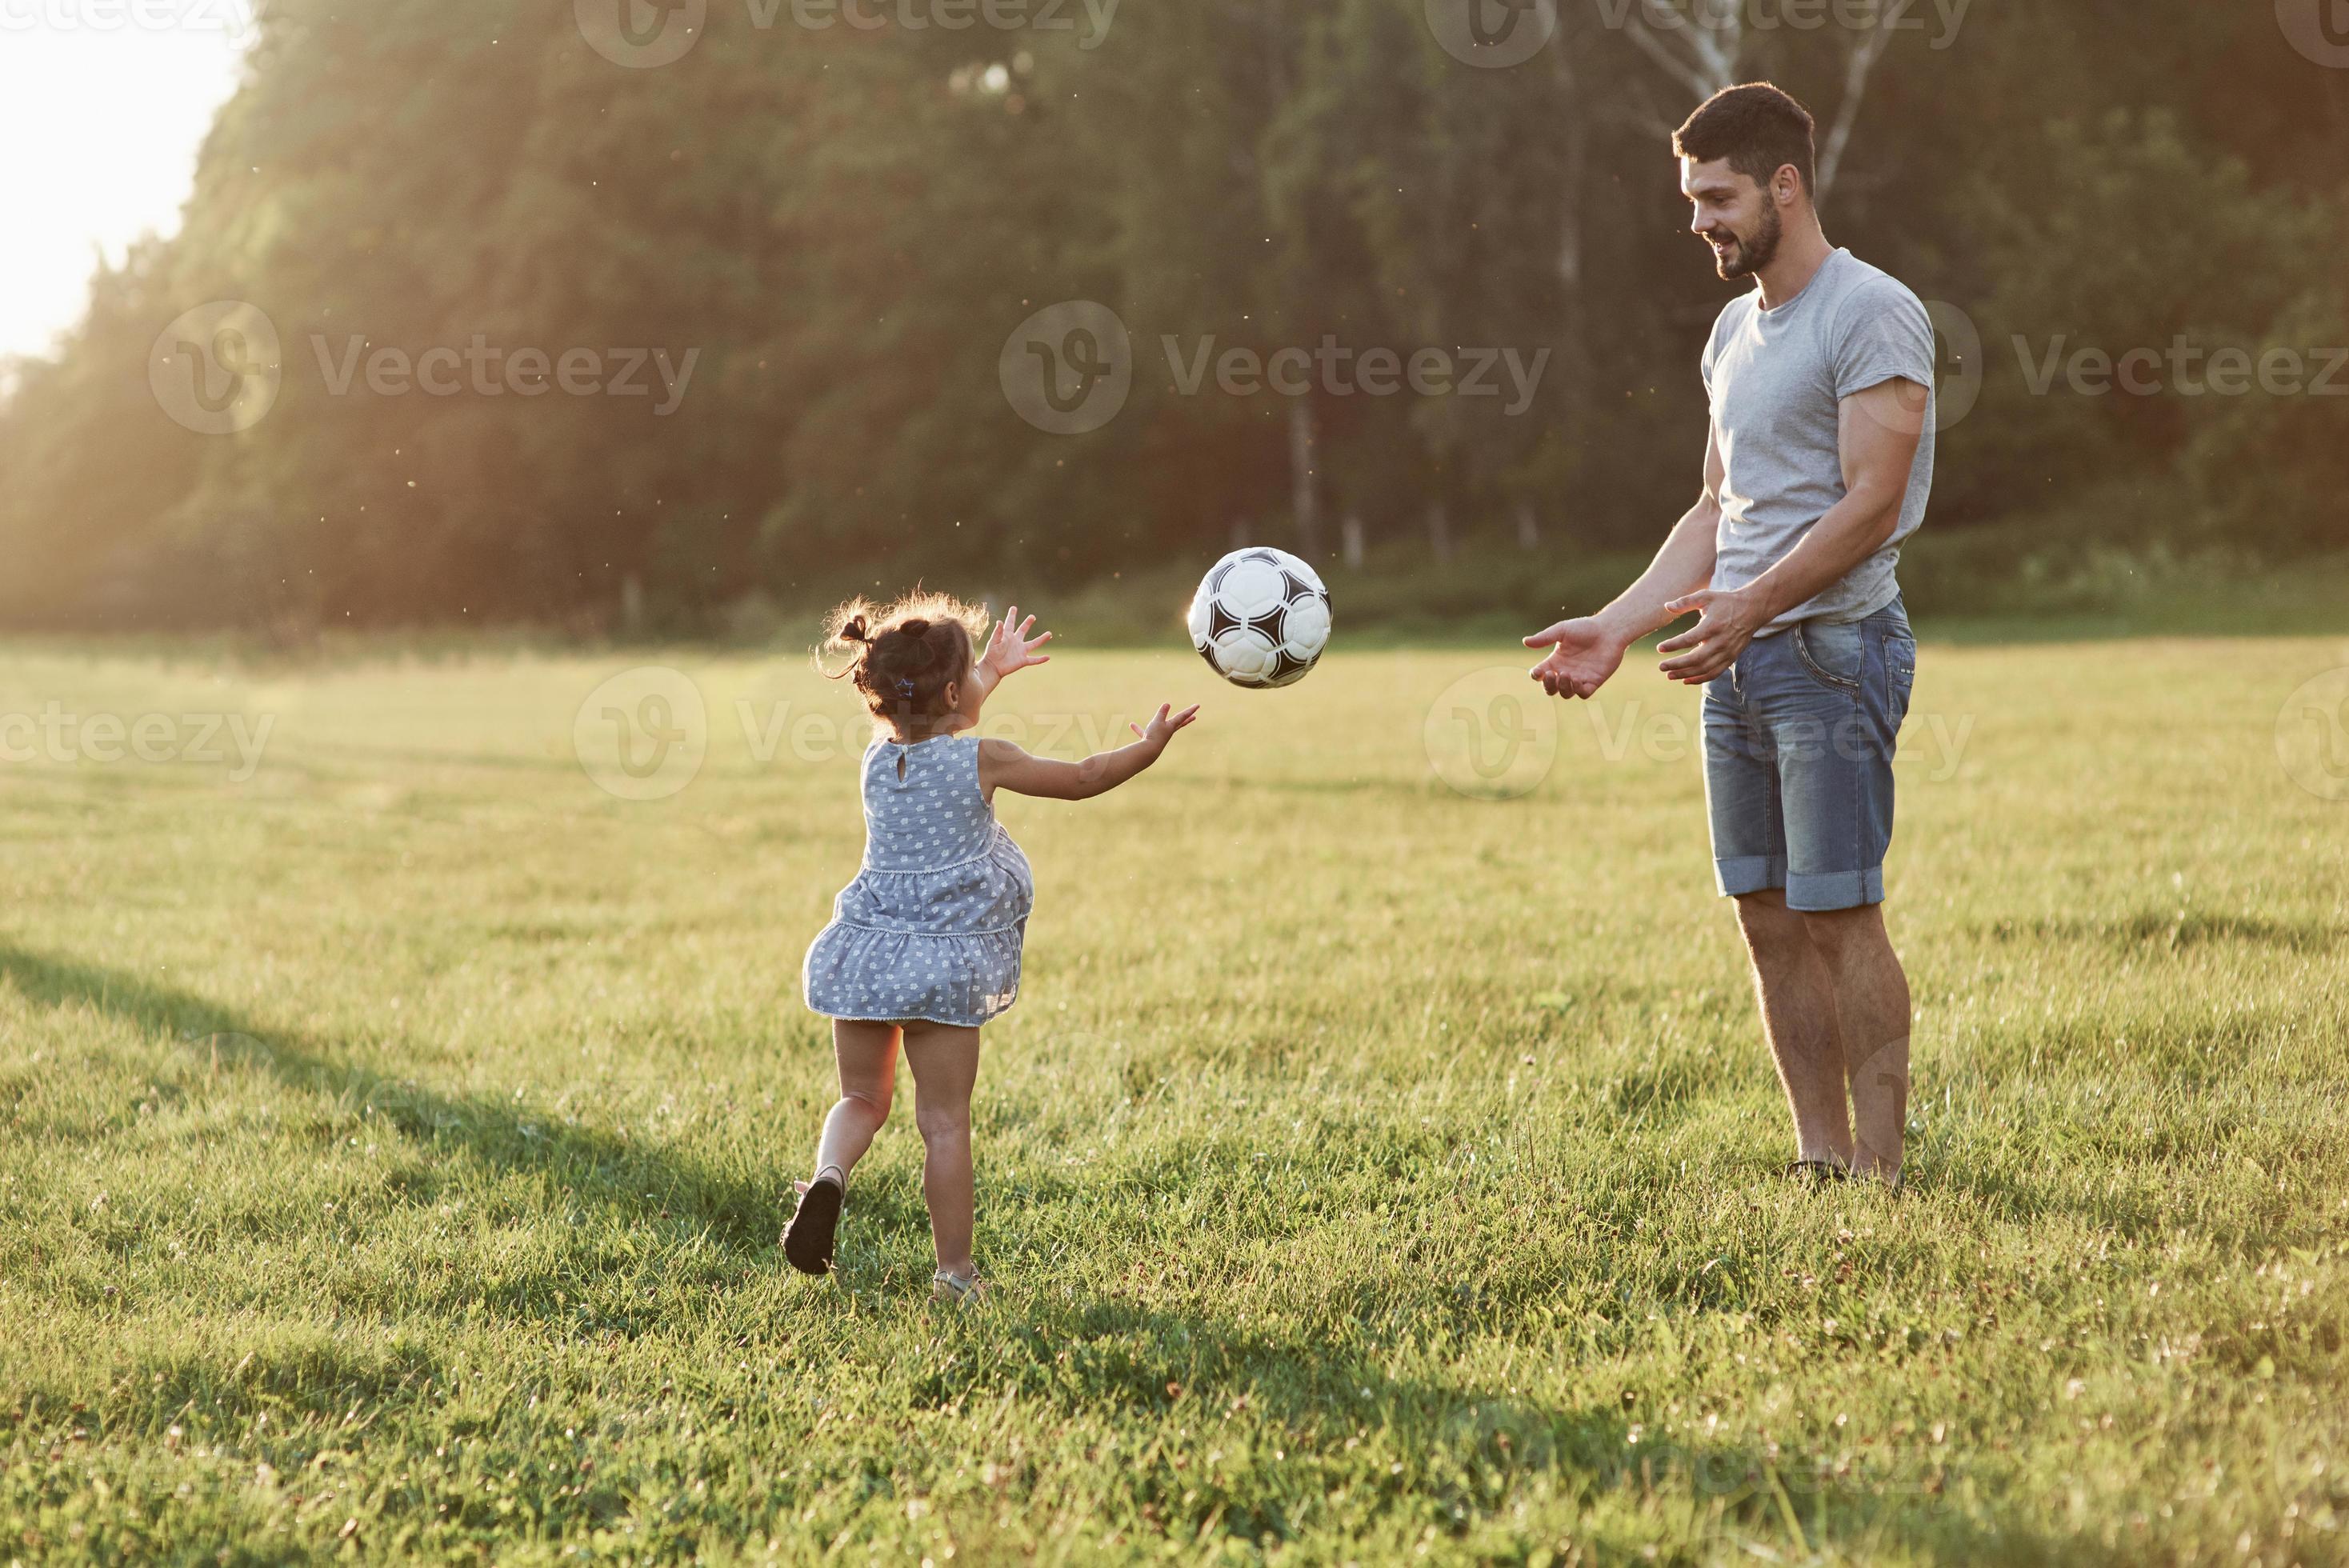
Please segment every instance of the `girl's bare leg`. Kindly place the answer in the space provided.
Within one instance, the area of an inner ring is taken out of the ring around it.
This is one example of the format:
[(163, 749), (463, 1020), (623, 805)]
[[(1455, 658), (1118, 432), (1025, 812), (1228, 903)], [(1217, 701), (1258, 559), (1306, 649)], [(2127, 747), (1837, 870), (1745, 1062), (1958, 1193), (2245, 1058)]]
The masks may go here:
[(914, 1076), (916, 1093), (916, 1121), (925, 1143), (924, 1193), (932, 1222), (936, 1262), (938, 1268), (967, 1279), (973, 1273), (972, 1250), (974, 1189), (970, 1135), (970, 1101), (978, 1061), (980, 1032), (978, 1028), (908, 1021), (903, 1031), (905, 1055)]
[(892, 1103), (900, 1032), (894, 1024), (835, 1019), (833, 1026), (841, 1097), (826, 1116), (812, 1180), (830, 1170), (845, 1187), (849, 1171), (864, 1154), (887, 1117)]

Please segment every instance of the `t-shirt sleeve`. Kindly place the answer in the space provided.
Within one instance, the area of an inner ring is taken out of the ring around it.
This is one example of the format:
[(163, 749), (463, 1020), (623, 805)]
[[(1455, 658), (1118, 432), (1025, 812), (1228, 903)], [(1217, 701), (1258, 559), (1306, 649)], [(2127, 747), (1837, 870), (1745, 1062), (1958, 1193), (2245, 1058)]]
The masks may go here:
[(1738, 306), (1739, 301), (1732, 300), (1722, 308), (1709, 332), (1700, 362), (1700, 370), (1710, 405), (1714, 399), (1714, 373), (1728, 324)]
[(1855, 292), (1847, 301), (1837, 325), (1832, 349), (1836, 395), (1838, 400), (1899, 377), (1929, 388), (1934, 385), (1935, 341), (1931, 322), (1921, 303), (1909, 291), (1888, 281)]

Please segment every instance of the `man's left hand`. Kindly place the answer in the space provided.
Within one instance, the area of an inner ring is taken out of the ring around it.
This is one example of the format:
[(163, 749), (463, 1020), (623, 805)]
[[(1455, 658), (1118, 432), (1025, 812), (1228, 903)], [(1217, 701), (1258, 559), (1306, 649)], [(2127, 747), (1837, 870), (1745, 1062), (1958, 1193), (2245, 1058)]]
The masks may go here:
[(1766, 622), (1761, 607), (1742, 592), (1701, 590), (1670, 602), (1664, 608), (1676, 616), (1695, 610), (1702, 616), (1695, 626), (1658, 645), (1658, 652), (1677, 656), (1666, 658), (1658, 668), (1671, 680), (1691, 685), (1705, 684), (1727, 669)]

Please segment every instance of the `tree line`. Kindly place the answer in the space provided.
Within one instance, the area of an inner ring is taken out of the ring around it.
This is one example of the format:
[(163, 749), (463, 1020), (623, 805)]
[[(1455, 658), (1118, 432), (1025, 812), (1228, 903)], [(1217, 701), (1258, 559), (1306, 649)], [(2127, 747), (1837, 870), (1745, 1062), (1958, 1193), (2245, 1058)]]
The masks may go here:
[(2018, 524), (2277, 557), (2339, 546), (2349, 358), (2349, 41), (2289, 26), (2284, 8), (2165, 0), (412, 0), (398, 7), (264, 0), (243, 82), (208, 137), (181, 229), (97, 273), (86, 318), (57, 350), (0, 374), (1, 616), (37, 626), (706, 624), (738, 599), (924, 577), (1067, 584), (1219, 552), (1242, 536), (1375, 569), (1475, 551), (1622, 551), (1653, 541), (1697, 485), (1704, 411), (1695, 360), (1727, 285), (1687, 231), (1668, 134), (1702, 95), (1738, 79), (1775, 79), (1818, 116), (1826, 232), (1936, 302), (1945, 418), (1933, 527)]

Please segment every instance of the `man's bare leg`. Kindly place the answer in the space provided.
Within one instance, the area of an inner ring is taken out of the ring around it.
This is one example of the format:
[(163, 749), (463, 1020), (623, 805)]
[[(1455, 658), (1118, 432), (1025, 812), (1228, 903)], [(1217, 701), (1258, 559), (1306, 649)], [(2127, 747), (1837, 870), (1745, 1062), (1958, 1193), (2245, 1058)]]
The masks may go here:
[(1853, 1157), (1852, 1136), (1847, 1106), (1845, 1065), (1834, 979), (1807, 923), (1814, 918), (1788, 909), (1780, 890), (1767, 890), (1736, 898), (1740, 927), (1749, 951), (1766, 1034), (1795, 1122), (1799, 1159), (1849, 1169)]
[(1844, 911), (1804, 915), (1824, 967), (1838, 1019), (1848, 1078), (1856, 1144), (1853, 1171), (1897, 1186), (1900, 1176), (1909, 1088), (1911, 999), (1904, 971), (1889, 942), (1878, 905), (1870, 905)]

